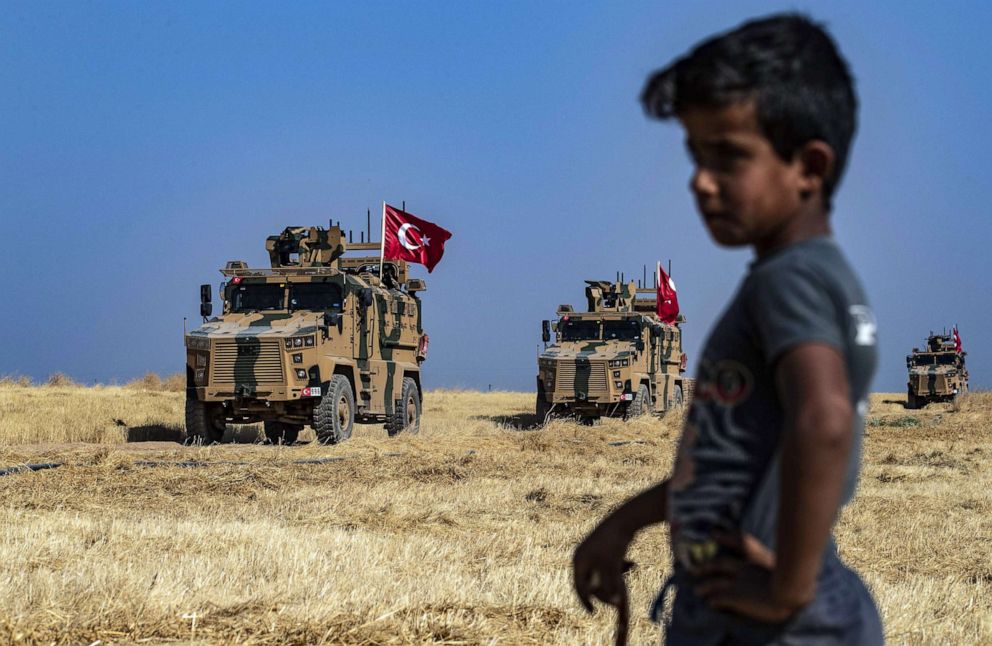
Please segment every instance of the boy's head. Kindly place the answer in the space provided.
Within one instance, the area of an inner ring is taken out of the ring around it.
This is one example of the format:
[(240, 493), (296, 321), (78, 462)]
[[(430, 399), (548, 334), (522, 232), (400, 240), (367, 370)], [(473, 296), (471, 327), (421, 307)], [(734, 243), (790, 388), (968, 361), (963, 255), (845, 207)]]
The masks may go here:
[(785, 226), (797, 213), (817, 209), (825, 215), (829, 211), (830, 200), (843, 172), (856, 125), (856, 99), (849, 70), (827, 32), (803, 16), (788, 14), (755, 20), (703, 42), (685, 56), (650, 77), (641, 96), (646, 112), (660, 119), (677, 117), (686, 129), (689, 149), (697, 168), (691, 186), (712, 234), (719, 242), (730, 245), (749, 244), (777, 227)]

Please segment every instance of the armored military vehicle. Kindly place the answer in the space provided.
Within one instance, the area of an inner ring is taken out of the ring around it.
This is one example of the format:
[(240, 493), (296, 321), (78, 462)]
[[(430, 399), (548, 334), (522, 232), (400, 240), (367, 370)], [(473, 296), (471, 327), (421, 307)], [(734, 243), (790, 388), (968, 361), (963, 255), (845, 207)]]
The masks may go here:
[(223, 313), (212, 319), (211, 285), (201, 285), (201, 313), (205, 323), (185, 336), (187, 366), (186, 417), (187, 441), (201, 443), (219, 442), (227, 424), (263, 422), (266, 437), (272, 442), (293, 443), (305, 424), (311, 426), (320, 442), (333, 444), (350, 438), (354, 423), (385, 423), (388, 434), (419, 430), (422, 401), (420, 366), (427, 356), (428, 338), (422, 327), (420, 292), (427, 288), (423, 280), (409, 277), (405, 261), (380, 261), (379, 255), (346, 257), (346, 251), (379, 251), (379, 242), (349, 243), (338, 225), (328, 227), (290, 227), (265, 241), (271, 267), (251, 268), (243, 261), (229, 261), (221, 272), (225, 279), (220, 286)]
[(546, 347), (538, 356), (536, 414), (545, 419), (552, 415), (572, 415), (588, 420), (606, 416), (633, 417), (653, 412), (662, 413), (683, 404), (686, 360), (681, 344), (681, 315), (674, 325), (662, 323), (656, 313), (656, 289), (638, 288), (635, 282), (625, 284), (619, 279), (615, 284), (603, 281), (586, 281), (587, 312), (575, 312), (570, 305), (559, 305), (557, 322), (542, 321), (542, 337)]
[(931, 332), (923, 349), (915, 348), (907, 358), (908, 377), (907, 398), (907, 407), (911, 409), (921, 408), (932, 402), (943, 402), (952, 401), (968, 390), (968, 372), (965, 365), (965, 352), (958, 350), (952, 334), (935, 334)]

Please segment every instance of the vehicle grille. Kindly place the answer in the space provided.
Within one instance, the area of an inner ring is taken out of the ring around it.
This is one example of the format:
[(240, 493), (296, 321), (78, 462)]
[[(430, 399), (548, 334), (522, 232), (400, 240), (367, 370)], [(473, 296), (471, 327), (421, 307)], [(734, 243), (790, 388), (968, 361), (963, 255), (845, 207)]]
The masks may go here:
[(568, 393), (580, 391), (584, 392), (588, 395), (599, 394), (605, 394), (608, 389), (606, 366), (605, 361), (582, 362), (579, 367), (575, 361), (559, 361), (557, 366), (556, 383), (556, 390)]
[(223, 340), (215, 342), (210, 375), (211, 384), (281, 384), (285, 382), (282, 362), (281, 341), (277, 339), (259, 341), (256, 337), (239, 341), (231, 340)]

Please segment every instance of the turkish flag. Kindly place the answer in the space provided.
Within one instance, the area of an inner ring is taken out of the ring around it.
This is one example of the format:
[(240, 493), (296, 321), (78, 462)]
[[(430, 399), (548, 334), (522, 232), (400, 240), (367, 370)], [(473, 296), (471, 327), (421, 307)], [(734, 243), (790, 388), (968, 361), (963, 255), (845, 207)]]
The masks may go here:
[(958, 331), (956, 325), (955, 325), (953, 329), (953, 338), (955, 345), (955, 351), (960, 354), (963, 350), (961, 339)]
[(450, 232), (439, 226), (384, 203), (383, 230), (383, 260), (402, 260), (425, 265), (430, 273), (442, 257), (444, 252), (444, 243), (452, 236)]
[(660, 261), (657, 264), (657, 313), (662, 322), (667, 324), (671, 324), (675, 322), (679, 314), (679, 307), (675, 284), (674, 282), (662, 268)]

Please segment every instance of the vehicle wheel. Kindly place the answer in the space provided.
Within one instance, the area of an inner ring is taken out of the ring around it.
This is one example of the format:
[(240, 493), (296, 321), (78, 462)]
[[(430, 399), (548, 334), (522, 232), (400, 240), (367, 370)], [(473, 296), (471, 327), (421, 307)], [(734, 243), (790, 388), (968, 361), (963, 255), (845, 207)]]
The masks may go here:
[(226, 429), (226, 425), (220, 415), (219, 407), (195, 399), (191, 399), (187, 396), (185, 408), (185, 425), (186, 431), (185, 444), (193, 444), (208, 445), (221, 442)]
[(538, 419), (538, 424), (543, 425), (548, 419), (551, 409), (551, 405), (547, 400), (545, 394), (542, 392), (538, 392), (536, 398), (535, 414)]
[(627, 417), (637, 417), (651, 412), (652, 408), (649, 391), (647, 385), (641, 384), (639, 387), (634, 399), (628, 406)]
[(327, 393), (314, 410), (313, 423), (313, 428), (319, 442), (326, 444), (335, 444), (351, 438), (355, 416), (355, 402), (350, 383), (344, 375), (334, 375), (330, 381)]
[(912, 391), (908, 391), (907, 396), (907, 400), (906, 409), (915, 409), (919, 408), (919, 402), (917, 397)]
[(404, 431), (414, 434), (418, 433), (420, 428), (421, 404), (418, 387), (415, 381), (409, 377), (404, 377), (400, 400), (400, 406), (387, 419), (385, 428), (389, 436), (394, 436)]
[(266, 421), (264, 424), (264, 432), (268, 443), (275, 445), (281, 444), (286, 445), (290, 445), (296, 442), (301, 428), (298, 426), (282, 422), (272, 421)]
[(675, 386), (674, 391), (672, 395), (672, 408), (681, 408), (684, 404), (684, 399), (683, 388), (680, 384)]

